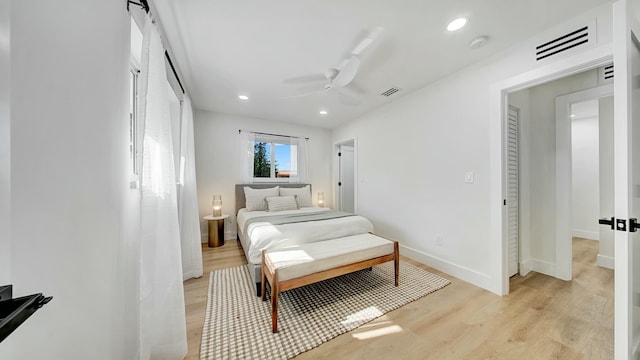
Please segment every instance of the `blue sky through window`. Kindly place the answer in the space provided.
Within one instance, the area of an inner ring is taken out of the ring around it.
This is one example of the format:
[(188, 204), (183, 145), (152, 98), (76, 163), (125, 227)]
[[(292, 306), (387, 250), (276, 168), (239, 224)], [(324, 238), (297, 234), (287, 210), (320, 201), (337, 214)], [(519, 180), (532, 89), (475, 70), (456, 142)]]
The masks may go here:
[(290, 144), (279, 144), (275, 143), (275, 159), (278, 165), (278, 170), (283, 171), (287, 170), (291, 170), (290, 153)]

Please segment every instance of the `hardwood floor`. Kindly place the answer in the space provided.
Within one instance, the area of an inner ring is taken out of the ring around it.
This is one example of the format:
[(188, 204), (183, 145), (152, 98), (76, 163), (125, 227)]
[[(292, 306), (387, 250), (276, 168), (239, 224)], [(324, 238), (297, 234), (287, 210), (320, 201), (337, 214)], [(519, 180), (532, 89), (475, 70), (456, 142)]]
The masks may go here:
[[(533, 272), (524, 277), (516, 276), (511, 279), (511, 294), (501, 297), (406, 258), (404, 260), (451, 280), (451, 284), (443, 289), (389, 313), (351, 332), (342, 335), (308, 352), (299, 355), (296, 359), (336, 358), (361, 359), (604, 359), (613, 359), (613, 271), (595, 266), (599, 242), (574, 238), (573, 281), (567, 282)], [(185, 296), (189, 352), (186, 359), (199, 359), (199, 350), (207, 296), (209, 273), (216, 269), (235, 266), (247, 263), (238, 242), (231, 240), (219, 248), (203, 247), (204, 277), (185, 281)]]

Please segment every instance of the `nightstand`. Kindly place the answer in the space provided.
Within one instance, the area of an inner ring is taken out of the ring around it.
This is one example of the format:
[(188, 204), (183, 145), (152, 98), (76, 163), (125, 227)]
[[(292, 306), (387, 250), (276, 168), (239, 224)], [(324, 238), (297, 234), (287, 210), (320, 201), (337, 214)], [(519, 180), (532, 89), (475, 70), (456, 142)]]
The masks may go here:
[(230, 216), (224, 214), (220, 216), (216, 216), (208, 215), (203, 218), (208, 221), (208, 234), (209, 238), (208, 245), (210, 247), (218, 247), (224, 245), (224, 220)]

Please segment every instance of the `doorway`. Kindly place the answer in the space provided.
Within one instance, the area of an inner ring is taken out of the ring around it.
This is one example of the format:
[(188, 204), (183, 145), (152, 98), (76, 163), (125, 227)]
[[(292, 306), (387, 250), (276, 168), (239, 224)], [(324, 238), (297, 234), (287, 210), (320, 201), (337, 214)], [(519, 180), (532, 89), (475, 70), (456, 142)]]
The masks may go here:
[(337, 177), (336, 181), (337, 189), (337, 209), (345, 212), (356, 213), (356, 186), (355, 177), (356, 179), (355, 155), (356, 149), (355, 144), (355, 140), (352, 139), (336, 145), (337, 165)]
[[(572, 167), (576, 159), (572, 159), (572, 122), (571, 113), (585, 107), (582, 101), (593, 100), (589, 116), (597, 119), (598, 99), (612, 95), (612, 85), (602, 82), (599, 67), (507, 94), (509, 108), (505, 120), (504, 154), (505, 220), (506, 280), (517, 271), (521, 276), (533, 271), (565, 280), (572, 280), (572, 235), (595, 239), (599, 237), (598, 219), (600, 215), (598, 191), (592, 195), (590, 219), (580, 217), (587, 226), (575, 227), (573, 223), (572, 192), (575, 187), (571, 179), (578, 179), (582, 185), (586, 180), (584, 175), (573, 176)], [(584, 154), (585, 148), (579, 150), (583, 165), (599, 164), (598, 146), (594, 153)], [(598, 169), (591, 168), (591, 184), (599, 185)], [(598, 140), (599, 133), (596, 121), (595, 133), (586, 141)], [(588, 122), (587, 115), (575, 114), (581, 118), (574, 121)], [(575, 229), (582, 229), (581, 233), (575, 235)], [(608, 119), (612, 122), (612, 112)], [(584, 205), (581, 210), (589, 210)], [(511, 124), (516, 119), (518, 124)]]

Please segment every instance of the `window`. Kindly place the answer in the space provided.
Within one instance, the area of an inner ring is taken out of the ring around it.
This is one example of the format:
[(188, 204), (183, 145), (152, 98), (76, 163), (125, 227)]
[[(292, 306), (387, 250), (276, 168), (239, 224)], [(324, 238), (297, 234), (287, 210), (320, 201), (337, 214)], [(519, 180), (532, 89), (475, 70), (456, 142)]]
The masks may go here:
[(129, 124), (129, 147), (131, 163), (131, 169), (132, 173), (137, 175), (139, 173), (138, 168), (137, 132), (138, 125), (137, 116), (137, 100), (138, 72), (135, 68), (131, 67), (129, 77), (130, 92), (129, 97), (130, 101)]
[(138, 127), (138, 83), (142, 46), (142, 33), (133, 18), (131, 18), (130, 31), (131, 40), (130, 47), (129, 90), (130, 88), (129, 99), (129, 155), (130, 153), (131, 174), (138, 175), (141, 161), (138, 145), (140, 143)]
[(290, 139), (283, 137), (279, 139), (262, 138), (257, 136), (254, 142), (254, 167), (253, 177), (259, 179), (268, 179), (272, 180), (286, 178), (297, 177), (297, 170), (296, 161), (298, 154), (297, 145), (291, 143)]

